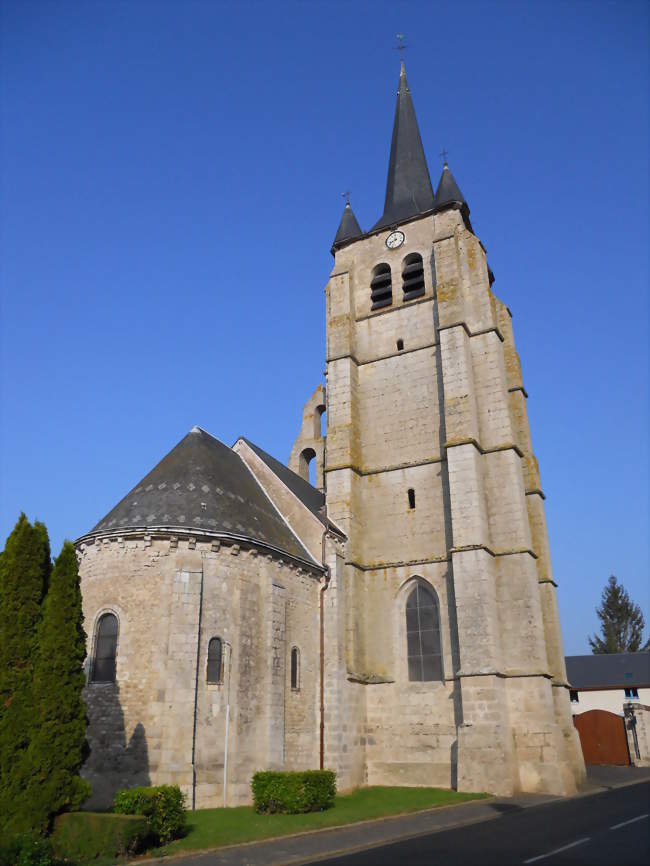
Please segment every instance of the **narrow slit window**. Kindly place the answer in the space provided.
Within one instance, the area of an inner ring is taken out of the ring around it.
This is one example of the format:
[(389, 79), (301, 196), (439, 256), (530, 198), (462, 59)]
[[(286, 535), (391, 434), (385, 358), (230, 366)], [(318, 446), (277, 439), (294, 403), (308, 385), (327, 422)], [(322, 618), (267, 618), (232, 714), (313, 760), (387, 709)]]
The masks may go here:
[(297, 647), (293, 647), (291, 651), (290, 670), (291, 689), (295, 691), (299, 690), (300, 686), (300, 652)]
[(415, 509), (415, 493), (414, 489), (410, 488), (412, 489), (408, 489), (408, 499), (409, 509)]
[(406, 605), (406, 625), (408, 677), (411, 682), (443, 681), (439, 610), (437, 599), (432, 591), (418, 583), (408, 597)]
[(579, 702), (579, 698), (578, 691), (576, 690), (570, 690), (570, 699), (571, 703), (577, 703)]
[(213, 684), (218, 684), (222, 682), (223, 676), (223, 643), (220, 637), (214, 637), (209, 641), (208, 648), (207, 673), (207, 682)]
[(117, 617), (111, 613), (105, 613), (99, 620), (97, 627), (95, 649), (92, 671), (92, 682), (101, 683), (115, 682), (116, 676), (116, 658), (118, 631), (118, 624)]
[(404, 347), (404, 343), (402, 339), (398, 339), (397, 342), (397, 350), (399, 351), (403, 351)]
[(402, 274), (402, 278), (403, 296), (405, 301), (424, 295), (425, 291), (424, 274), (424, 270), (422, 257), (418, 253), (414, 253), (407, 256), (403, 261)]
[(381, 263), (373, 268), (371, 283), (371, 309), (375, 310), (392, 304), (392, 291), (391, 270), (389, 264)]

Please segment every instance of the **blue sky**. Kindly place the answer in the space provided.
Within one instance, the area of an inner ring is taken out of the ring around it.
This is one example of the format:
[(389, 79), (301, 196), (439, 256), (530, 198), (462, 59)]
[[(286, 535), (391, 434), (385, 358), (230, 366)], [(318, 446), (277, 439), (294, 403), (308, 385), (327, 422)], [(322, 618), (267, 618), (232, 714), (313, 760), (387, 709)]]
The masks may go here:
[(285, 461), (299, 427), (302, 405), (320, 380), (324, 365), (324, 288), (331, 267), (330, 246), (342, 209), (341, 190), (351, 188), (353, 208), (365, 229), (381, 216), (399, 65), (394, 34), (406, 33), (408, 76), (434, 184), (439, 177), (443, 145), (496, 275), (495, 291), (511, 308), (529, 399), (533, 441), (540, 464), (567, 653), (588, 652), (586, 636), (597, 627), (594, 610), (609, 573), (616, 573), (648, 618), (648, 217), (648, 5), (644, 2), (421, 2), (226, 3), (198, 1), (41, 2), (6, 0), (2, 3), (2, 254), (1, 533), (5, 538), (21, 510), (48, 523), (54, 547), (89, 530), (195, 423), (230, 444), (242, 434)]

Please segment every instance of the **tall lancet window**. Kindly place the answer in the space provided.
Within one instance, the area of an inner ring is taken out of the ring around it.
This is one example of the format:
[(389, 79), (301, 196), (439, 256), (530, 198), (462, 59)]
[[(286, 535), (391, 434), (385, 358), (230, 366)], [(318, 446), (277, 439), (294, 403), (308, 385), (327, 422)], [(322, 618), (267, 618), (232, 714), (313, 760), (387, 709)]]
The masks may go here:
[(389, 265), (385, 263), (380, 263), (373, 269), (371, 283), (371, 309), (375, 310), (392, 304), (392, 293), (391, 270)]
[(113, 613), (105, 613), (100, 618), (97, 625), (94, 655), (91, 680), (97, 683), (104, 683), (115, 682), (116, 674), (116, 656), (118, 633), (118, 619)]
[(223, 646), (221, 638), (215, 637), (209, 641), (208, 647), (207, 674), (206, 678), (208, 683), (217, 684), (222, 682), (223, 666)]
[(433, 592), (418, 582), (409, 595), (406, 604), (406, 622), (408, 671), (409, 681), (434, 681), (443, 679), (438, 600)]

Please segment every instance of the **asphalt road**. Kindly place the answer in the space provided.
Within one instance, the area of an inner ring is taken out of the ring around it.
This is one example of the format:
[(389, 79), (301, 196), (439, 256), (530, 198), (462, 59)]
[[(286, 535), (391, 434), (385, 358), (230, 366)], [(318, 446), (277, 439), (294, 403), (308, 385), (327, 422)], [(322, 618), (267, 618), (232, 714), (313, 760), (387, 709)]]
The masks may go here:
[(578, 864), (585, 866), (648, 866), (650, 862), (650, 783), (643, 783), (586, 797), (553, 802), (525, 809), (505, 804), (503, 818), (449, 830), (331, 859), (318, 861), (319, 866), (410, 866), (438, 864), (449, 866), (505, 866), (509, 864), (539, 864), (543, 866)]

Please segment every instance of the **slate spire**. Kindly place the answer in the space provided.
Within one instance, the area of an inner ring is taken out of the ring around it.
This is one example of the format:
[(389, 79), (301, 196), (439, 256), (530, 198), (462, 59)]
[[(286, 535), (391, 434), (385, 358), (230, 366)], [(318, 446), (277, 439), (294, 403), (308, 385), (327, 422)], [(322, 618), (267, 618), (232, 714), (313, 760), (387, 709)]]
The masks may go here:
[(402, 61), (400, 74), (388, 172), (384, 213), (372, 230), (382, 229), (428, 212), (434, 208), (434, 195), (403, 62)]
[(334, 251), (346, 243), (359, 237), (363, 234), (362, 230), (354, 214), (349, 201), (346, 202), (338, 229), (332, 245), (332, 251)]
[(434, 201), (435, 209), (439, 210), (451, 205), (458, 205), (462, 211), (465, 209), (469, 215), (469, 207), (461, 192), (455, 179), (449, 168), (446, 160), (445, 160), (442, 173), (439, 181)]

